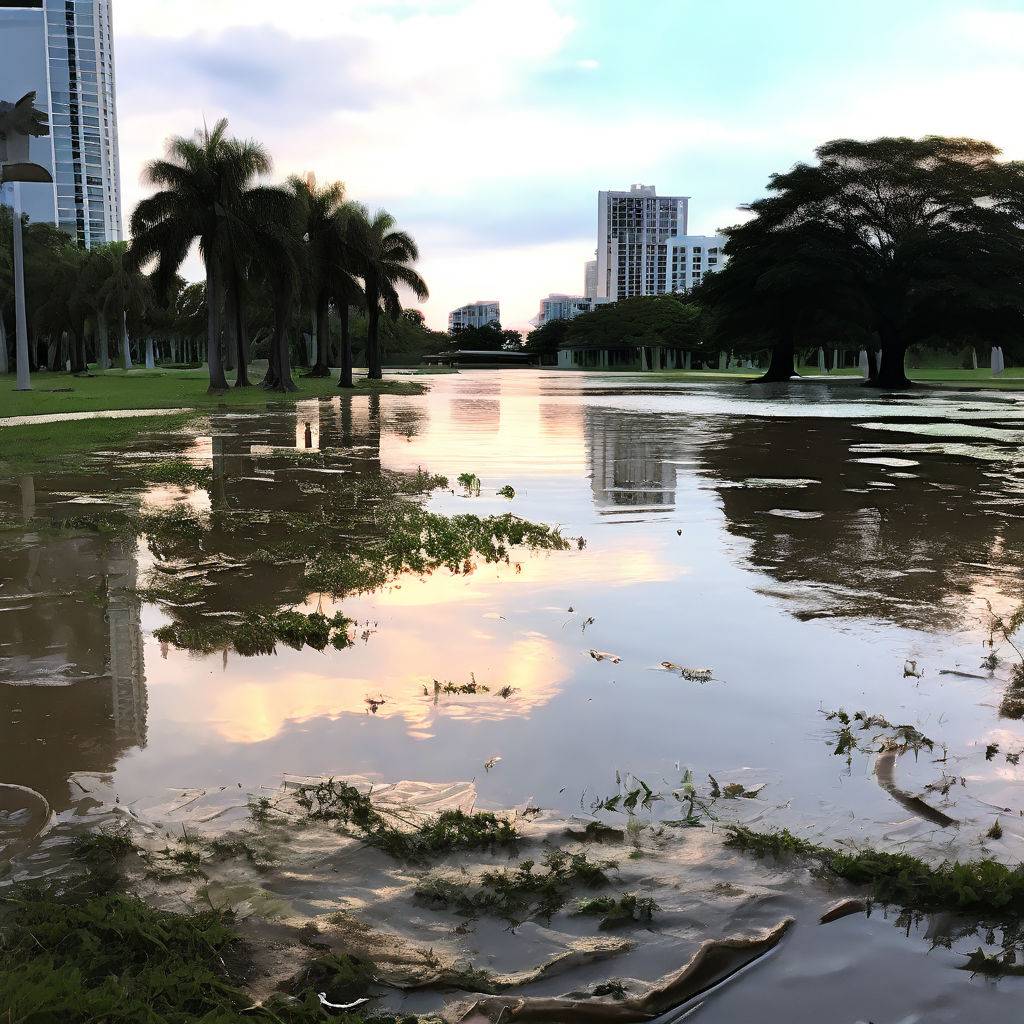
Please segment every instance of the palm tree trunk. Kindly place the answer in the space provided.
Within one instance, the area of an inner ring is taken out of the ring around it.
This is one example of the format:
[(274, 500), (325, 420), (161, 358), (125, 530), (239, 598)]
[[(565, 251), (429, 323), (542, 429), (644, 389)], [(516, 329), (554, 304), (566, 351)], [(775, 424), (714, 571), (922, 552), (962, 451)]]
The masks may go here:
[(226, 341), (227, 350), (233, 351), (237, 368), (235, 387), (242, 388), (250, 386), (251, 382), (248, 376), (248, 347), (242, 310), (240, 283), (237, 271), (232, 270), (225, 293)]
[(382, 380), (382, 371), (379, 340), (380, 301), (375, 289), (367, 288), (367, 306), (368, 312), (367, 335), (367, 347), (368, 379), (375, 380)]
[(317, 297), (316, 314), (316, 359), (314, 365), (306, 376), (312, 377), (328, 377), (330, 373), (329, 359), (330, 353), (330, 300), (328, 292), (324, 291)]
[(99, 311), (97, 315), (98, 355), (98, 362), (101, 370), (110, 369), (109, 342), (108, 327), (105, 312)]
[(0, 375), (5, 375), (9, 373), (9, 362), (8, 345), (6, 329), (2, 308), (0, 308)]
[(152, 336), (147, 336), (145, 347), (145, 367), (150, 370), (155, 369), (154, 348), (154, 344)]
[(341, 371), (338, 386), (344, 388), (354, 388), (353, 375), (353, 361), (350, 326), (350, 308), (347, 302), (343, 301), (339, 307), (339, 315), (341, 330)]
[(131, 355), (129, 333), (128, 333), (126, 312), (122, 311), (122, 355), (123, 367), (126, 371), (133, 367)]
[(220, 314), (219, 303), (220, 293), (216, 267), (216, 260), (212, 253), (207, 257), (206, 278), (208, 317), (207, 350), (209, 377), (210, 381), (208, 391), (214, 393), (226, 391), (228, 387), (221, 358), (220, 341)]

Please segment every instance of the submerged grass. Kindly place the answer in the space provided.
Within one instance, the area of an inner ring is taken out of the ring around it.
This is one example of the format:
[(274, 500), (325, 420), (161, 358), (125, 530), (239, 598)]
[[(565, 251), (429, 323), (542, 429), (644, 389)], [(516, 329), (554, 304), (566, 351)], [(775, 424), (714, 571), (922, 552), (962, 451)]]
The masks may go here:
[(769, 832), (758, 832), (742, 826), (732, 825), (727, 828), (726, 845), (758, 856), (793, 857), (812, 862), (824, 875), (842, 879), (855, 885), (868, 887), (877, 902), (923, 912), (953, 911), (981, 915), (1021, 915), (1024, 911), (1024, 865), (1010, 867), (991, 859), (964, 862), (944, 862), (934, 867), (910, 854), (867, 850), (851, 852), (826, 848), (796, 836), (785, 829)]
[(320, 955), (310, 960), (270, 998), (257, 1005), (244, 985), (255, 968), (230, 912), (214, 910), (180, 913), (155, 908), (124, 890), (120, 866), (128, 855), (138, 852), (125, 825), (85, 836), (75, 842), (72, 853), (85, 872), (71, 879), (23, 882), (0, 889), (0, 1020), (14, 1024), (89, 1024), (123, 1022), (127, 1024), (245, 1024), (312, 1024), (328, 1019), (346, 1024), (415, 1024), (419, 1018), (327, 1011), (318, 993), (324, 993), (330, 1002), (345, 1003), (368, 996), (374, 973), (371, 964), (343, 954)]
[(378, 809), (370, 797), (344, 781), (329, 779), (298, 787), (294, 798), (309, 820), (325, 822), (351, 828), (367, 843), (398, 859), (423, 862), (458, 851), (514, 848), (521, 838), (513, 824), (507, 819), (489, 812), (466, 813), (459, 809), (448, 810), (413, 821)]
[(67, 374), (38, 374), (33, 377), (33, 391), (18, 392), (13, 389), (13, 378), (8, 378), (11, 388), (0, 387), (0, 417), (127, 409), (238, 407), (263, 407), (293, 403), (306, 399), (368, 394), (419, 395), (428, 389), (422, 381), (393, 377), (380, 381), (358, 380), (355, 389), (341, 391), (334, 378), (312, 378), (296, 375), (297, 390), (288, 394), (267, 391), (258, 386), (230, 390), (219, 394), (208, 394), (209, 379), (205, 368), (180, 370), (162, 369), (106, 370), (87, 377)]
[(0, 426), (0, 475), (12, 475), (80, 460), (83, 455), (93, 455), (108, 450), (123, 451), (136, 442), (140, 434), (162, 431), (179, 431), (196, 418), (196, 413), (189, 411), (169, 412), (162, 415), (121, 418), (108, 418), (6, 427)]
[(570, 853), (556, 849), (546, 854), (541, 864), (542, 870), (537, 872), (535, 860), (525, 860), (512, 869), (502, 869), (484, 872), (476, 884), (439, 877), (427, 878), (417, 887), (416, 895), (426, 903), (472, 917), (483, 915), (500, 917), (515, 926), (534, 917), (549, 918), (567, 903), (573, 891), (581, 887), (596, 888), (609, 884), (608, 872), (617, 866), (611, 861), (590, 861), (585, 853)]

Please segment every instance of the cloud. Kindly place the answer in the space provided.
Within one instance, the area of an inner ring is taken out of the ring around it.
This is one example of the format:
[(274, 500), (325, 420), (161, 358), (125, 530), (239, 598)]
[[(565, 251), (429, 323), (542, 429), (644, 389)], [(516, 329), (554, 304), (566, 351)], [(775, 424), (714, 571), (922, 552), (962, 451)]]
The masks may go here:
[[(142, 196), (138, 173), (170, 134), (188, 134), (205, 120), (227, 115), (236, 134), (258, 138), (274, 153), (276, 177), (313, 170), (321, 180), (342, 179), (356, 199), (390, 209), (418, 238), (432, 298), (424, 308), (432, 325), (444, 326), (448, 309), (485, 293), (500, 296), (507, 325), (524, 327), (548, 291), (580, 291), (581, 264), (595, 248), (597, 189), (650, 180), (663, 192), (691, 194), (691, 231), (708, 232), (741, 219), (735, 207), (761, 194), (770, 173), (811, 157), (817, 143), (842, 135), (949, 133), (991, 138), (1011, 156), (1024, 156), (1024, 132), (1015, 101), (1024, 91), (1024, 13), (980, 10), (952, 0), (929, 18), (926, 6), (889, 19), (877, 59), (851, 45), (847, 64), (837, 63), (824, 76), (814, 64), (814, 33), (827, 31), (828, 19), (797, 25), (795, 4), (778, 28), (812, 32), (782, 68), (769, 63), (770, 75), (731, 75), (717, 52), (696, 53), (683, 65), (662, 62), (642, 69), (624, 66), (621, 33), (605, 5), (562, 0), (291, 0), (114, 0), (125, 210)], [(670, 3), (663, 13), (665, 33), (675, 31), (684, 15)], [(742, 51), (729, 56), (749, 69), (759, 55)], [(832, 57), (842, 52), (841, 43), (830, 41)]]

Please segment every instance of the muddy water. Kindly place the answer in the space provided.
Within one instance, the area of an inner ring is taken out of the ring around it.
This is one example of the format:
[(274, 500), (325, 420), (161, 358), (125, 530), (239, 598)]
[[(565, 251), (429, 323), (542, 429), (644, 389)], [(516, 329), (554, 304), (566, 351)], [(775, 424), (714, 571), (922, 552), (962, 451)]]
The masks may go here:
[[(1024, 852), (1021, 783), (1024, 730), (1004, 698), (1014, 660), (1004, 643), (994, 672), (983, 667), (989, 608), (1009, 614), (1024, 594), (1024, 520), (1021, 510), (1024, 397), (952, 392), (875, 399), (851, 383), (754, 390), (744, 385), (647, 385), (609, 377), (524, 371), (437, 376), (425, 397), (302, 403), (296, 410), (213, 414), (206, 434), (143, 435), (130, 453), (98, 453), (69, 473), (41, 472), (0, 481), (0, 519), (22, 524), (0, 535), (0, 780), (36, 789), (59, 811), (71, 805), (67, 777), (81, 771), (109, 773), (121, 802), (147, 801), (173, 787), (274, 785), (280, 776), (355, 773), (384, 780), (475, 780), (481, 804), (498, 807), (535, 805), (569, 814), (617, 791), (615, 774), (628, 772), (662, 791), (677, 785), (683, 771), (761, 790), (756, 799), (720, 802), (722, 816), (793, 828), (817, 839), (865, 841), (926, 855), (993, 856), (1016, 863)], [(260, 511), (291, 509), (298, 529), (339, 483), (420, 468), (449, 476), (456, 491), (435, 494), (429, 507), (443, 513), (515, 513), (587, 538), (583, 550), (515, 555), (512, 564), (412, 577), (336, 604), (302, 592), (288, 566), (237, 567), (255, 547), (273, 547), (258, 525)], [(897, 922), (876, 914), (797, 934), (758, 974), (707, 1001), (700, 1020), (859, 1021), (1016, 1020), (1020, 980), (984, 981), (956, 968), (985, 935), (943, 950), (936, 922)], [(267, 604), (341, 610), (357, 622), (353, 647), (244, 658), (232, 652), (198, 656), (153, 639), (152, 630), (190, 610), (144, 603), (136, 590), (157, 564), (173, 555), (174, 571), (206, 582), (204, 615)], [(142, 487), (149, 507), (234, 508), (253, 512), (252, 536), (227, 535), (189, 561), (131, 536), (55, 533), (46, 526), (75, 512), (138, 501), (140, 490), (127, 467), (181, 454), (214, 470), (209, 487)], [(823, 713), (840, 707), (914, 725), (936, 745), (898, 758), (892, 787), (881, 786), (870, 751), (835, 756), (836, 732)], [(433, 682), (474, 680), (492, 687), (490, 694), (434, 696)], [(958, 823), (944, 828), (899, 795), (913, 797)], [(481, 477), (480, 495), (465, 495), (453, 482), (464, 471)], [(709, 682), (690, 681), (661, 663), (712, 671)], [(984, 838), (998, 816), (1004, 837)]]

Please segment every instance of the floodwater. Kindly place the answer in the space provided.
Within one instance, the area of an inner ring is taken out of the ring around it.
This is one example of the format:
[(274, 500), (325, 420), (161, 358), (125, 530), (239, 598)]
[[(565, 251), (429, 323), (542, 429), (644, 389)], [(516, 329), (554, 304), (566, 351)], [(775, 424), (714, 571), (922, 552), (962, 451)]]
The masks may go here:
[[(295, 409), (210, 414), (208, 435), (145, 434), (128, 454), (95, 453), (73, 472), (0, 479), (0, 519), (22, 524), (0, 536), (0, 781), (36, 789), (58, 813), (72, 806), (74, 773), (104, 773), (122, 804), (151, 802), (170, 788), (275, 786), (282, 776), (357, 775), (380, 780), (473, 781), (480, 806), (538, 806), (569, 816), (618, 791), (617, 772), (667, 793), (689, 768), (699, 785), (741, 783), (757, 797), (718, 802), (715, 812), (762, 827), (787, 826), (820, 842), (853, 841), (939, 858), (992, 856), (1016, 864), (1024, 853), (1023, 702), (1012, 694), (1013, 648), (996, 642), (997, 666), (987, 667), (990, 610), (1008, 617), (1024, 597), (1024, 396), (966, 391), (877, 397), (850, 383), (753, 388), (743, 384), (651, 384), (609, 376), (511, 370), (436, 376), (427, 395), (302, 402)], [(801, 926), (768, 961), (708, 1000), (694, 1019), (713, 1021), (1018, 1021), (1021, 979), (984, 980), (961, 969), (965, 952), (995, 941), (977, 934), (946, 949), (936, 921), (897, 921), (878, 912), (816, 929)], [(259, 528), (260, 511), (288, 509), (299, 531), (335, 488), (388, 471), (414, 473), (419, 468), (449, 476), (453, 486), (428, 500), (436, 513), (517, 514), (587, 540), (565, 552), (513, 551), (512, 563), (399, 578), (379, 591), (334, 602), (302, 592), (288, 566), (244, 561), (254, 548), (273, 549)], [(153, 629), (197, 610), (144, 603), (137, 590), (161, 564), (204, 583), (201, 615), (267, 606), (339, 609), (356, 622), (352, 647), (245, 658), (231, 651), (197, 655), (156, 640)], [(226, 534), (190, 559), (135, 538), (44, 529), (71, 514), (140, 499), (148, 507), (234, 508), (253, 512), (252, 535)], [(935, 744), (900, 756), (887, 786), (870, 750), (836, 755), (837, 708), (914, 726)], [(214, 469), (207, 488), (135, 484), (126, 467), (175, 455)], [(434, 694), (433, 681), (471, 682), (489, 685), (489, 694)], [(466, 494), (454, 481), (464, 471), (480, 476), (480, 495)], [(733, 853), (722, 860), (722, 883), (738, 878)], [(712, 670), (710, 681), (684, 678), (677, 667)], [(743, 878), (771, 871), (752, 861)], [(985, 837), (998, 817), (1002, 839)], [(652, 816), (679, 816), (655, 803)]]

